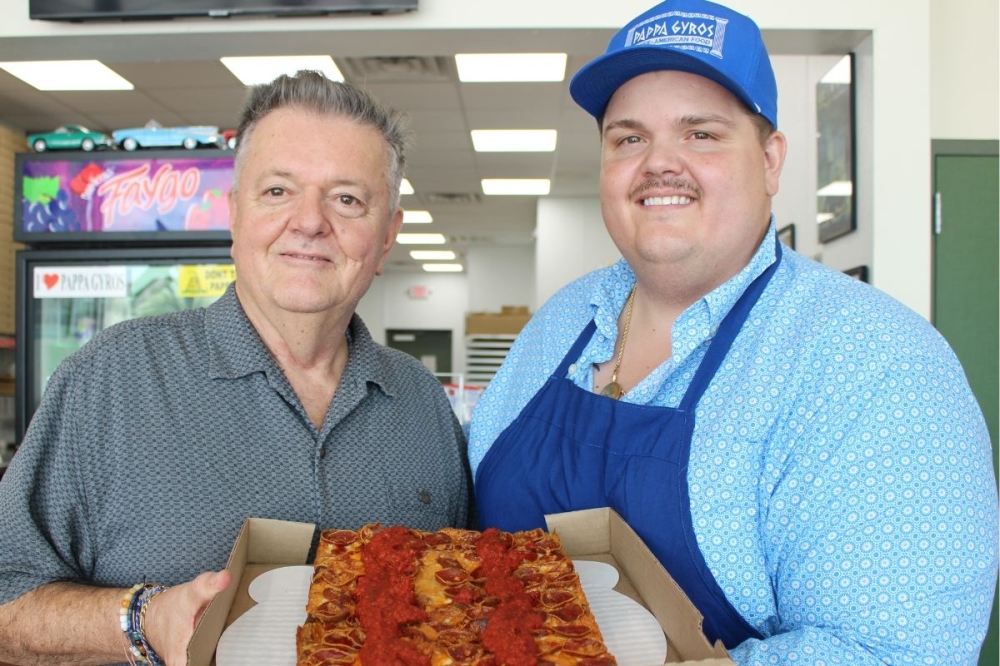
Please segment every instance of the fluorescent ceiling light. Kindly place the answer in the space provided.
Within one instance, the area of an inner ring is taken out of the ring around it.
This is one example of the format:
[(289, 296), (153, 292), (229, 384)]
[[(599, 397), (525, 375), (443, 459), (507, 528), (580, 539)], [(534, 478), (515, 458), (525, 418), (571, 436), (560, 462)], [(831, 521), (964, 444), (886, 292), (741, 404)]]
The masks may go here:
[(557, 130), (472, 130), (471, 134), (474, 148), (477, 152), (552, 152), (556, 149), (557, 135)]
[(481, 183), (484, 194), (489, 195), (548, 195), (550, 188), (550, 179), (482, 179)]
[(420, 261), (431, 261), (436, 260), (451, 261), (456, 258), (456, 253), (448, 250), (414, 250), (409, 252), (412, 259)]
[(460, 81), (465, 82), (559, 82), (564, 80), (567, 57), (565, 53), (517, 53), (515, 54), (457, 54), (455, 58)]
[(429, 212), (425, 210), (404, 210), (403, 223), (429, 223), (433, 222), (433, 218)]
[(851, 80), (850, 56), (845, 56), (826, 74), (821, 78), (820, 83), (829, 84), (849, 84)]
[(817, 191), (817, 196), (829, 196), (846, 197), (852, 195), (852, 181), (834, 181)]
[(426, 263), (422, 265), (423, 270), (427, 272), (462, 272), (463, 268), (461, 264), (454, 263), (432, 264)]
[(117, 90), (134, 90), (134, 85), (99, 61), (95, 60), (64, 60), (53, 61), (0, 62), (0, 68), (39, 90), (48, 91)]
[(414, 189), (411, 184), (407, 178), (403, 178), (401, 182), (400, 189), (400, 195), (414, 195)]
[(446, 240), (443, 234), (437, 233), (401, 233), (397, 235), (396, 241), (400, 244), (444, 244)]
[(331, 56), (272, 56), (250, 57), (221, 57), (221, 61), (245, 86), (267, 83), (284, 74), (292, 75), (301, 70), (316, 70), (321, 72), (328, 78), (334, 81), (343, 82), (344, 78)]

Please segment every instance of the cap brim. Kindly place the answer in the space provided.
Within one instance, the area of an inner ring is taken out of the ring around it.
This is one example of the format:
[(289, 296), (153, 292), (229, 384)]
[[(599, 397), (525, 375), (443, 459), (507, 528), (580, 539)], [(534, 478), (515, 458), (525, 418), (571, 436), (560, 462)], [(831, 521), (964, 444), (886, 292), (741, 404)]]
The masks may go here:
[(602, 116), (610, 99), (618, 88), (631, 79), (648, 72), (667, 70), (687, 72), (708, 78), (729, 90), (750, 109), (756, 111), (756, 105), (743, 90), (730, 79), (696, 57), (675, 50), (656, 47), (633, 47), (626, 50), (603, 56), (585, 65), (572, 79), (569, 89), (573, 100), (596, 119)]

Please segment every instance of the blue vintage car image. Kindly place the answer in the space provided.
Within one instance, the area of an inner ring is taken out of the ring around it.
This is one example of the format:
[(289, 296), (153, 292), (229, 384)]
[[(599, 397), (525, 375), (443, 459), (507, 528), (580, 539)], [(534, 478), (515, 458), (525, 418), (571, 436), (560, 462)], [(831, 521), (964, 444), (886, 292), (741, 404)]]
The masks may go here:
[(224, 147), (222, 136), (217, 126), (192, 126), (164, 127), (156, 121), (150, 121), (145, 127), (139, 128), (120, 129), (112, 132), (115, 143), (125, 150), (131, 151), (141, 148), (148, 148), (181, 147), (188, 149), (194, 149), (200, 147)]

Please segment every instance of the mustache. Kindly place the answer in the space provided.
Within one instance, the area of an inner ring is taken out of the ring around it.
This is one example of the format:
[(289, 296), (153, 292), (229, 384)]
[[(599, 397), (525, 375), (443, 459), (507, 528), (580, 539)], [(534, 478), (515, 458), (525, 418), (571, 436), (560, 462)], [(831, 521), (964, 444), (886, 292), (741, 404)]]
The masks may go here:
[(701, 189), (694, 183), (685, 179), (677, 178), (668, 178), (664, 179), (656, 178), (649, 178), (636, 185), (629, 193), (630, 200), (634, 200), (649, 191), (659, 189), (667, 189), (676, 191), (679, 194), (685, 194), (690, 195), (695, 198), (701, 198)]

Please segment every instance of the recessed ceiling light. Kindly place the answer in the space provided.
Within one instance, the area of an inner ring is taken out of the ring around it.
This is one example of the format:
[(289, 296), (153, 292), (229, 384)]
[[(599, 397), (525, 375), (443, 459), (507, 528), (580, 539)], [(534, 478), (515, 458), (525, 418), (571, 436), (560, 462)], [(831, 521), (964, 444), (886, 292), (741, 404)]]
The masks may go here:
[(221, 57), (221, 61), (245, 86), (267, 83), (284, 74), (292, 75), (301, 70), (316, 70), (321, 72), (328, 78), (334, 81), (343, 82), (344, 78), (331, 56), (262, 56), (260, 57)]
[(412, 223), (429, 223), (433, 222), (433, 217), (427, 210), (404, 210), (403, 224)]
[(550, 188), (550, 179), (482, 179), (481, 183), (484, 194), (489, 195), (548, 195)]
[(414, 195), (414, 189), (411, 184), (407, 178), (403, 178), (401, 182), (400, 189), (400, 195)]
[(472, 130), (471, 135), (474, 147), (477, 152), (552, 152), (556, 149), (557, 135), (557, 130)]
[(446, 240), (443, 234), (437, 233), (399, 233), (396, 239), (397, 243), (402, 244), (444, 244)]
[(423, 270), (427, 272), (462, 272), (463, 268), (462, 264), (452, 263), (432, 264), (426, 263), (422, 265)]
[(457, 54), (455, 58), (460, 82), (556, 82), (564, 81), (567, 57), (565, 53), (516, 53), (514, 54)]
[(55, 61), (0, 62), (0, 68), (39, 90), (48, 91), (117, 90), (134, 90), (133, 84), (97, 60), (64, 60)]
[(448, 250), (414, 250), (409, 252), (412, 259), (420, 261), (431, 261), (436, 260), (451, 261), (456, 258), (456, 253)]

